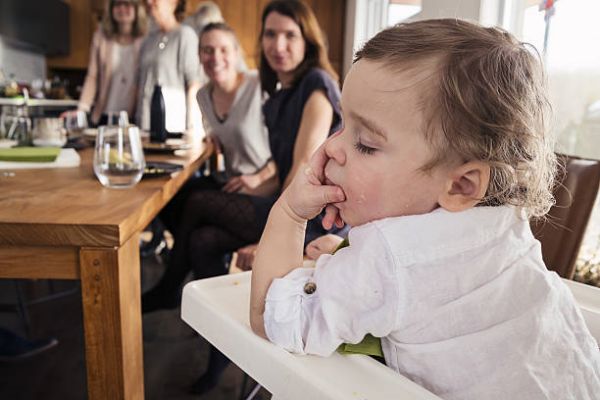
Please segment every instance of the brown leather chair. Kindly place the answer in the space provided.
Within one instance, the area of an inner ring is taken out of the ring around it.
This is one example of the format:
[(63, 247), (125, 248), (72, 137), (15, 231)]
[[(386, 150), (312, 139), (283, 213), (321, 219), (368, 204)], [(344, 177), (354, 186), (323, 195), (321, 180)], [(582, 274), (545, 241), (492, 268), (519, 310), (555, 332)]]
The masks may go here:
[(555, 271), (563, 278), (572, 279), (575, 271), (575, 264), (590, 215), (594, 205), (600, 184), (600, 161), (558, 154), (559, 159), (565, 167), (564, 173), (558, 175), (558, 182), (555, 186), (554, 191), (556, 203), (550, 210), (546, 221), (531, 223), (534, 235), (541, 242), (543, 258), (548, 269)]

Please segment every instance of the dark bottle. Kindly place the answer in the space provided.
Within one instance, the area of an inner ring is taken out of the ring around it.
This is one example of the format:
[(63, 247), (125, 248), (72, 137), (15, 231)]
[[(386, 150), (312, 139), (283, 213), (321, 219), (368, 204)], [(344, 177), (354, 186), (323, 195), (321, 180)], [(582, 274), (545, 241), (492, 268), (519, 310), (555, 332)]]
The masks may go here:
[(166, 141), (167, 137), (165, 114), (165, 102), (160, 85), (155, 85), (151, 99), (150, 106), (150, 136), (151, 142), (157, 142), (161, 143)]
[(202, 171), (202, 175), (206, 177), (211, 176), (214, 180), (216, 182), (223, 185), (228, 181), (228, 175), (226, 171), (225, 166), (224, 155), (220, 150), (216, 150), (204, 163), (204, 167)]
[(227, 182), (228, 176), (226, 172), (224, 156), (222, 152), (219, 151), (215, 153), (215, 167), (211, 174), (216, 182), (223, 185)]

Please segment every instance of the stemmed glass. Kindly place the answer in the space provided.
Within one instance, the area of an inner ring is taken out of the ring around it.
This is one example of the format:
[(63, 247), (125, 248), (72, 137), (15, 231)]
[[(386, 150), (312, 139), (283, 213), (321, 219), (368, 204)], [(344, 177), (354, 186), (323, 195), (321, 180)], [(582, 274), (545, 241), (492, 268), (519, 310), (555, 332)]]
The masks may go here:
[(81, 110), (71, 111), (64, 114), (64, 126), (68, 133), (68, 139), (75, 139), (81, 137), (83, 130), (87, 128), (88, 126), (87, 116), (85, 112)]
[(142, 177), (144, 171), (145, 165), (144, 155), (138, 127), (132, 125), (127, 126), (100, 126), (96, 140), (93, 168), (96, 176), (103, 185), (110, 188), (128, 188), (133, 186), (139, 182)]
[(108, 112), (107, 117), (107, 126), (120, 126), (124, 127), (129, 125), (129, 120), (127, 111), (120, 111), (118, 112)]

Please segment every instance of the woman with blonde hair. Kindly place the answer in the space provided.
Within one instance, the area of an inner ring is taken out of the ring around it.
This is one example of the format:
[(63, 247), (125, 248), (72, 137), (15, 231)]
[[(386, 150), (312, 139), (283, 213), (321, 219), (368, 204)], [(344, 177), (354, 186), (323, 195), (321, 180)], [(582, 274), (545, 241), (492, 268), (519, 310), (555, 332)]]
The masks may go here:
[[(190, 26), (195, 30), (199, 38), (204, 30), (204, 28), (211, 24), (220, 23), (224, 23), (225, 21), (218, 5), (212, 1), (201, 1), (197, 6), (194, 13), (184, 19), (183, 24)], [(202, 87), (209, 82), (210, 80), (206, 74), (204, 67), (200, 64), (199, 73), (199, 81)], [(246, 66), (243, 59), (243, 53), (240, 46), (239, 51), (242, 56), (238, 58), (242, 70), (246, 70)]]
[(79, 111), (91, 112), (91, 122), (96, 125), (102, 122), (110, 112), (126, 111), (130, 114), (134, 114), (137, 89), (138, 69), (138, 57), (141, 44), (147, 28), (147, 20), (144, 6), (140, 0), (108, 0), (102, 23), (94, 35), (91, 47), (88, 69), (78, 106)]

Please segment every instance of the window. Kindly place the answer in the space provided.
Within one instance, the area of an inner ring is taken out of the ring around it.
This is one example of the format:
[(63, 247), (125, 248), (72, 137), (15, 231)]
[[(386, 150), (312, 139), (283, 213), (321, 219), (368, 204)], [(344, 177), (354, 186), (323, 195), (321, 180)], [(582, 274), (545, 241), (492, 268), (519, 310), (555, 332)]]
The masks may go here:
[(390, 0), (388, 7), (388, 12), (387, 25), (390, 26), (394, 25), (410, 18), (414, 16), (420, 12), (422, 8), (421, 5), (421, 0)]
[[(534, 45), (543, 56), (547, 72), (550, 98), (553, 108), (553, 127), (558, 139), (557, 151), (588, 158), (600, 158), (600, 51), (598, 45), (600, 41), (600, 25), (597, 20), (600, 13), (600, 2), (596, 0), (561, 0), (555, 2), (555, 14), (551, 17), (548, 26), (544, 18), (544, 12), (538, 11), (538, 1), (528, 0), (523, 5), (523, 14), (522, 39)], [(577, 261), (575, 279), (600, 286), (600, 197), (592, 213)]]
[[(558, 139), (558, 150), (583, 157), (600, 158), (600, 117), (598, 113), (600, 94), (600, 51), (597, 46), (600, 41), (600, 25), (597, 20), (600, 13), (600, 2), (593, 0), (563, 0), (555, 2), (555, 13), (550, 19), (548, 26), (544, 18), (544, 12), (538, 10), (537, 2), (528, 0), (523, 13), (522, 39), (534, 45), (543, 56), (548, 76), (550, 96), (553, 107), (554, 130)], [(547, 46), (544, 53), (544, 40)]]

